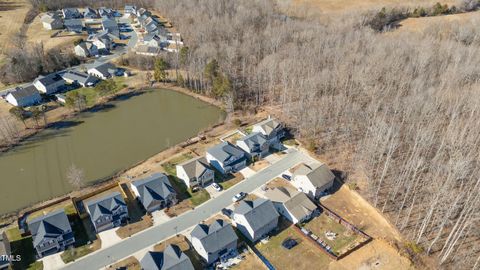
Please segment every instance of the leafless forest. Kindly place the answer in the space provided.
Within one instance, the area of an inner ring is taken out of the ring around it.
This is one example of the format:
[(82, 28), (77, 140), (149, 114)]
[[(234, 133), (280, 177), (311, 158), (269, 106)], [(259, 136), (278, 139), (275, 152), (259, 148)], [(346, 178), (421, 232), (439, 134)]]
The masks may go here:
[(319, 21), (293, 18), (277, 13), (274, 2), (246, 0), (165, 0), (157, 2), (158, 8), (174, 22), (189, 46), (189, 50), (183, 50), (176, 64), (186, 70), (185, 84), (195, 91), (212, 95), (213, 85), (207, 77), (208, 63), (215, 59), (219, 67), (217, 72), (230, 80), (229, 90), (220, 95), (236, 109), (252, 110), (260, 106), (277, 106), (299, 136), (309, 143), (319, 152), (332, 151), (342, 155), (342, 151), (350, 151), (353, 156), (345, 170), (362, 170), (367, 177), (368, 189), (361, 192), (381, 211), (387, 214), (395, 225), (401, 230), (417, 251), (435, 255), (441, 268), (456, 269), (480, 268), (480, 163), (480, 100), (479, 95), (480, 59), (478, 22), (471, 22), (464, 27), (453, 28), (439, 27), (430, 29), (423, 34), (393, 33), (387, 34), (372, 30), (369, 24), (372, 15), (352, 15), (337, 18), (326, 25)]

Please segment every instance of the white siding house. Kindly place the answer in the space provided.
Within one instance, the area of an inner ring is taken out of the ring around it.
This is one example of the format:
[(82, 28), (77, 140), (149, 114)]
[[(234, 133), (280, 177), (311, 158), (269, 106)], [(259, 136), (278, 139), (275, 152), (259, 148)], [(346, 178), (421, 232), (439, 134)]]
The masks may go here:
[(36, 104), (38, 104), (41, 100), (42, 99), (39, 92), (37, 90), (33, 85), (28, 85), (30, 86), (22, 87), (18, 87), (13, 91), (9, 93), (6, 97), (6, 101), (15, 106), (24, 107), (30, 106)]
[(311, 165), (301, 164), (292, 169), (293, 176), (292, 177), (291, 184), (309, 196), (310, 198), (317, 199), (321, 196), (321, 194), (333, 186), (334, 181), (335, 177), (326, 164), (316, 163), (318, 164)]

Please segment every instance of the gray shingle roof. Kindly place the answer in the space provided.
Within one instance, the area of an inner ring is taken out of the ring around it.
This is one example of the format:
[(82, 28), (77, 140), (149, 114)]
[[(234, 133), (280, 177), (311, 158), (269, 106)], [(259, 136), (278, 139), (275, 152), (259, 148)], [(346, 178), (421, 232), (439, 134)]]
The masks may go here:
[(234, 210), (234, 214), (243, 215), (251, 228), (255, 231), (262, 228), (274, 220), (278, 219), (279, 215), (276, 210), (271, 201), (261, 198), (251, 201), (245, 200), (240, 202), (240, 203)]
[(260, 127), (265, 133), (266, 136), (269, 136), (272, 131), (280, 127), (280, 123), (276, 120), (273, 118), (269, 118), (256, 124), (254, 125)]
[(14, 98), (18, 100), (21, 99), (33, 96), (38, 96), (36, 97), (40, 98), (40, 94), (35, 87), (36, 86), (30, 85), (29, 85), (25, 87), (16, 87), (14, 91), (10, 92), (10, 94), (12, 94)]
[(275, 187), (277, 188), (266, 190), (265, 196), (274, 202), (284, 203), (283, 204), (288, 211), (298, 220), (300, 220), (314, 211), (317, 207), (304, 193), (290, 187)]
[(45, 76), (41, 76), (37, 77), (35, 81), (38, 81), (45, 86), (49, 86), (49, 85), (57, 83), (59, 81), (63, 81), (62, 77), (60, 76), (56, 73), (53, 73)]
[(87, 206), (90, 213), (91, 219), (95, 221), (96, 220), (103, 215), (112, 215), (112, 212), (121, 206), (127, 206), (122, 196), (119, 192), (113, 192), (103, 197), (87, 202)]
[(240, 149), (228, 142), (223, 142), (207, 150), (208, 153), (212, 156), (218, 160), (223, 163), (227, 161), (233, 157), (240, 157), (244, 156), (244, 152)]
[(238, 141), (242, 141), (251, 149), (258, 147), (266, 143), (267, 143), (267, 139), (259, 132), (254, 132), (250, 134), (238, 140)]
[(331, 171), (326, 164), (318, 163), (310, 166), (305, 164), (299, 165), (293, 172), (295, 176), (303, 175), (307, 177), (314, 187), (321, 187), (329, 183), (335, 179), (334, 175)]
[(84, 17), (87, 17), (94, 18), (98, 17), (98, 14), (96, 10), (92, 8), (88, 7), (87, 7), (84, 13)]
[(171, 185), (168, 178), (165, 174), (161, 173), (156, 173), (151, 175), (146, 178), (131, 182), (137, 189), (139, 193), (141, 202), (147, 210), (155, 201), (162, 201), (166, 199), (170, 195), (175, 193), (175, 191)]
[(117, 22), (113, 19), (105, 17), (104, 17), (102, 21), (102, 24), (103, 28), (113, 35), (118, 36), (119, 36), (119, 30)]
[(166, 249), (162, 252), (149, 252), (144, 256), (140, 262), (142, 269), (149, 270), (194, 270), (193, 266), (188, 256), (182, 252), (178, 246), (174, 245), (168, 245)]
[(117, 68), (112, 64), (107, 62), (94, 67), (91, 69), (95, 69), (99, 72), (104, 76), (107, 77), (113, 74), (114, 72)]
[(55, 238), (63, 234), (67, 231), (71, 231), (71, 227), (67, 217), (63, 209), (55, 211), (43, 216), (35, 218), (35, 219), (28, 221), (28, 227), (33, 237), (33, 245), (36, 246), (45, 238)]
[(70, 70), (63, 74), (62, 77), (65, 79), (76, 81), (79, 83), (84, 85), (88, 85), (90, 83), (95, 84), (98, 80), (94, 77), (85, 73), (72, 70)]
[(222, 220), (216, 220), (210, 225), (203, 224), (199, 224), (193, 229), (191, 233), (191, 237), (197, 238), (201, 243), (206, 251), (212, 253), (222, 250), (225, 246), (232, 242), (237, 240), (238, 238), (230, 224)]
[(191, 178), (195, 177), (198, 178), (203, 175), (206, 171), (211, 170), (211, 169), (205, 157), (198, 157), (189, 160), (183, 163), (179, 164), (179, 166), (183, 167), (188, 177)]
[(64, 25), (68, 30), (72, 31), (81, 32), (83, 28), (83, 24), (81, 19), (67, 19), (64, 21)]

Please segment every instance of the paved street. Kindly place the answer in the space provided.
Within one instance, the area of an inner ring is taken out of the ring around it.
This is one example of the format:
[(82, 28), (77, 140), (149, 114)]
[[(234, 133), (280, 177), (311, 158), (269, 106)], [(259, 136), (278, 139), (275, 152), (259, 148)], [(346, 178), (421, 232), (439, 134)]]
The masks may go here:
[(291, 167), (301, 162), (310, 162), (311, 158), (300, 152), (295, 151), (286, 155), (282, 159), (247, 179), (227, 190), (217, 197), (208, 201), (200, 206), (194, 209), (166, 222), (150, 228), (133, 236), (111, 246), (100, 250), (67, 265), (64, 269), (74, 269), (78, 270), (93, 269), (99, 269), (104, 267), (129, 256), (136, 252), (160, 242), (205, 220), (222, 209), (232, 203), (231, 198), (237, 193), (241, 191), (246, 192), (251, 192)]

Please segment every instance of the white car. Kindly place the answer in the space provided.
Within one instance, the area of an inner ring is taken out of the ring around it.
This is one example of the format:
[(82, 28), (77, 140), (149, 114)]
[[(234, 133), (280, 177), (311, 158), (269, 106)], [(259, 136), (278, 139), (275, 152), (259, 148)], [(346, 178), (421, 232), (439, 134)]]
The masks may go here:
[(237, 202), (241, 200), (246, 197), (247, 194), (243, 192), (239, 192), (241, 193), (236, 194), (232, 199), (233, 202)]
[(217, 191), (221, 191), (222, 189), (222, 187), (216, 183), (213, 183), (212, 185), (215, 190)]

